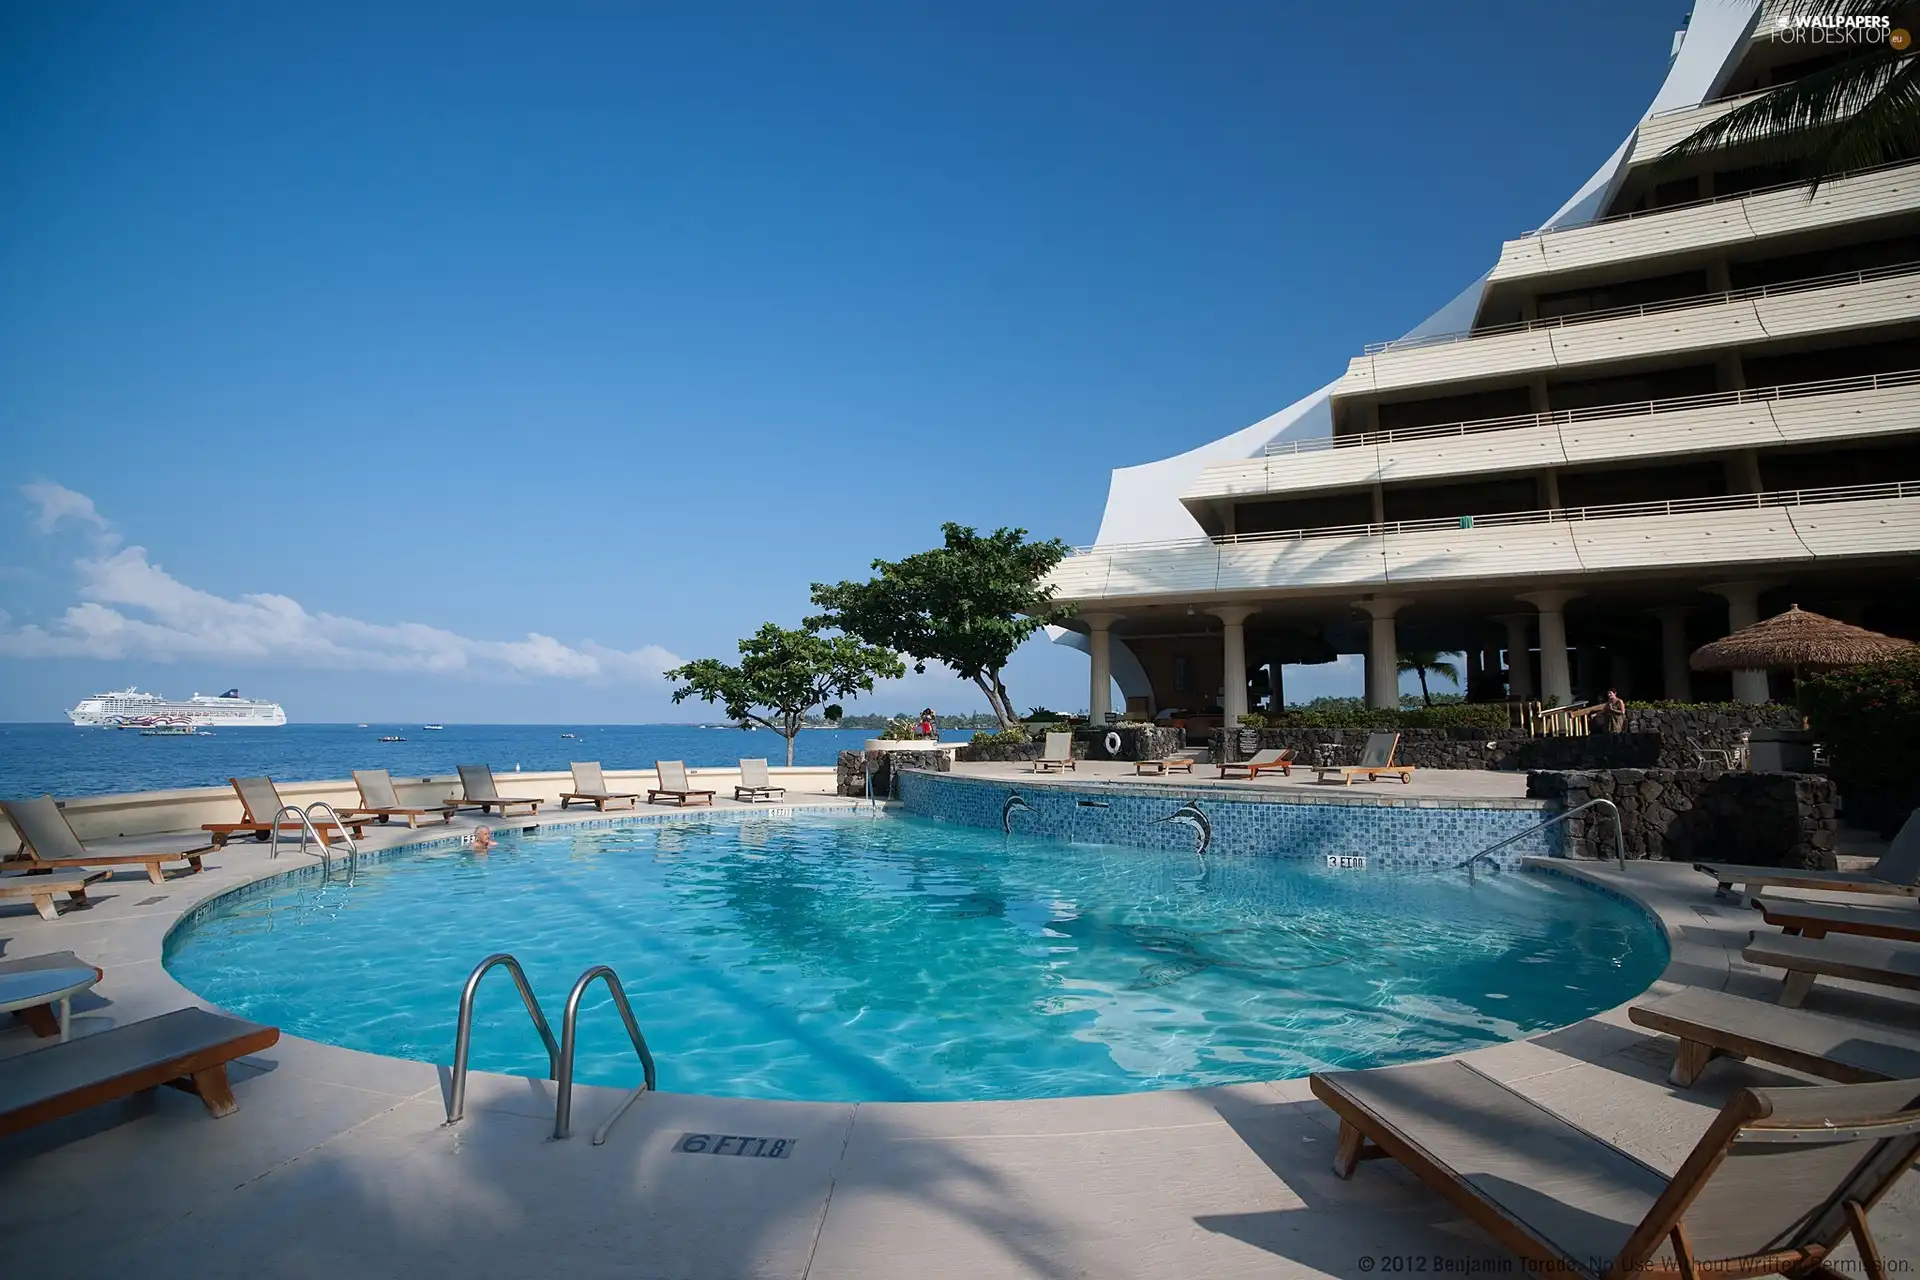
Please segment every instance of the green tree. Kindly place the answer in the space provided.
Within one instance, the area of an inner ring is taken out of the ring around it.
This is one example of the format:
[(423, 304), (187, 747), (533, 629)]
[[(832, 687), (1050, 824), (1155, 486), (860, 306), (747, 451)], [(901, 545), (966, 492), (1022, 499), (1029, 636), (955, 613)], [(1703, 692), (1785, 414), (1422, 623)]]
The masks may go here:
[(871, 692), (877, 679), (904, 676), (904, 662), (890, 649), (865, 645), (850, 636), (822, 636), (812, 629), (785, 629), (769, 621), (754, 635), (738, 642), (741, 660), (736, 666), (713, 658), (695, 660), (665, 673), (667, 679), (684, 683), (671, 694), (675, 703), (694, 697), (724, 706), (727, 716), (743, 724), (758, 723), (774, 730), (787, 740), (787, 766), (793, 763), (794, 742), (807, 712), (831, 698)]
[(1398, 655), (1397, 672), (1404, 673), (1412, 672), (1417, 674), (1425, 707), (1433, 707), (1433, 700), (1428, 685), (1429, 673), (1446, 680), (1457, 687), (1460, 679), (1460, 668), (1454, 663), (1443, 659), (1439, 653), (1431, 651), (1407, 651)]
[(1019, 722), (1000, 672), (1020, 644), (1043, 627), (1070, 614), (1071, 608), (1055, 603), (1044, 578), (1068, 551), (1060, 540), (1026, 541), (1026, 530), (1002, 528), (988, 535), (952, 522), (943, 524), (943, 546), (894, 562), (872, 561), (876, 576), (867, 582), (813, 583), (811, 600), (824, 612), (807, 620), (808, 626), (829, 627), (915, 659), (915, 672), (923, 672), (928, 661), (941, 662), (982, 690), (1001, 728), (1018, 728)]
[[(1815, 45), (1820, 52), (1845, 51), (1834, 63), (1774, 88), (1696, 130), (1662, 154), (1661, 170), (1672, 173), (1682, 161), (1708, 152), (1735, 147), (1743, 148), (1742, 165), (1780, 164), (1813, 189), (1842, 174), (1910, 157), (1920, 151), (1920, 61), (1911, 56), (1911, 45), (1885, 38), (1866, 43)], [(1893, 6), (1910, 12), (1889, 20), (1888, 36), (1913, 14), (1911, 5), (1889, 6), (1885, 0), (1794, 0), (1778, 14), (1783, 29), (1799, 23), (1885, 17)]]

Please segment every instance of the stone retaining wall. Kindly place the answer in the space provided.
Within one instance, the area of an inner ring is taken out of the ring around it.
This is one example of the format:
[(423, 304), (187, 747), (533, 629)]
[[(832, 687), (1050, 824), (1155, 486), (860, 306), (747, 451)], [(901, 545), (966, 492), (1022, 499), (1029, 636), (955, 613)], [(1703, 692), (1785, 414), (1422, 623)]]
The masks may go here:
[(836, 794), (864, 798), (868, 793), (867, 771), (872, 770), (872, 795), (881, 798), (898, 798), (897, 773), (910, 770), (950, 772), (952, 768), (952, 752), (940, 749), (900, 749), (868, 752), (847, 750), (838, 754)]
[[(1692, 770), (1624, 769), (1589, 771), (1534, 771), (1528, 777), (1528, 797), (1555, 800), (1568, 810), (1597, 797), (1617, 804), (1627, 857), (1681, 861), (1714, 860), (1782, 867), (1834, 869), (1838, 824), (1834, 783), (1821, 775), (1777, 773), (1706, 773)], [(1592, 809), (1568, 819), (1565, 849), (1573, 857), (1614, 857), (1612, 825), (1603, 809)]]
[[(1123, 722), (1106, 728), (1088, 728), (1074, 730), (1073, 755), (1077, 759), (1132, 761), (1163, 758), (1184, 752), (1187, 747), (1185, 730), (1163, 726)], [(961, 762), (1009, 762), (1035, 759), (1044, 752), (1044, 740), (1037, 736), (1033, 742), (1023, 745), (963, 746), (957, 755)], [(1118, 734), (1121, 743), (1119, 751), (1109, 753), (1106, 742), (1108, 732)]]

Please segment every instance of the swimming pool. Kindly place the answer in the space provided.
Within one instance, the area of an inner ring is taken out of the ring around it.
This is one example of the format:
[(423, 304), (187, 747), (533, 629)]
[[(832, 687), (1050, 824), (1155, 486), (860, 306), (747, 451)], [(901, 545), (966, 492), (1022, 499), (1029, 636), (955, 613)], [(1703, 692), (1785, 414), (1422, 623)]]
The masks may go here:
[[(1637, 908), (1555, 876), (1338, 870), (1273, 855), (1208, 855), (1048, 841), (884, 813), (836, 812), (638, 822), (501, 835), (486, 857), (458, 844), (401, 853), (362, 866), (352, 888), (306, 876), (260, 884), (202, 906), (169, 936), (164, 963), (179, 981), (216, 1005), (318, 1041), (423, 1061), (450, 1063), (457, 1001), (468, 972), (490, 951), (515, 952), (555, 1025), (570, 984), (592, 963), (619, 971), (657, 1062), (663, 1090), (807, 1100), (945, 1100), (1053, 1097), (1296, 1077), (1318, 1068), (1371, 1066), (1457, 1052), (1571, 1022), (1636, 995), (1665, 967), (1665, 937)], [(491, 974), (476, 1002), (475, 1068), (545, 1077), (547, 1058), (505, 975)], [(582, 1006), (578, 1079), (629, 1086), (640, 1072), (602, 986)]]

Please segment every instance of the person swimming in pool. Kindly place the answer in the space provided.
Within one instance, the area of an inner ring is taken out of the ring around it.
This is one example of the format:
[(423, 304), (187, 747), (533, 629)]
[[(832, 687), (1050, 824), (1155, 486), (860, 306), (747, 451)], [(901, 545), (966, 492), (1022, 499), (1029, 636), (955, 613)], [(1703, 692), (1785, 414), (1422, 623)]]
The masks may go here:
[(474, 852), (484, 855), (490, 850), (492, 838), (491, 829), (483, 824), (474, 831), (473, 846)]

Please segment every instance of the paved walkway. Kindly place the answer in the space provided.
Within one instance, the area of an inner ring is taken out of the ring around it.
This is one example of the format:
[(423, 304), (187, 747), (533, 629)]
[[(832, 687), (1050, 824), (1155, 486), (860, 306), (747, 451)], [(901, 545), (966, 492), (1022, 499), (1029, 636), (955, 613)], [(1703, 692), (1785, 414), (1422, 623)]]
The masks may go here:
[[(1415, 1257), (1427, 1267), (1513, 1266), (1508, 1255), (1390, 1161), (1367, 1162), (1349, 1183), (1331, 1175), (1334, 1126), (1301, 1080), (1204, 1090), (1028, 1102), (858, 1105), (763, 1102), (663, 1093), (638, 1101), (601, 1148), (587, 1137), (623, 1094), (589, 1086), (576, 1092), (574, 1140), (553, 1142), (551, 1084), (519, 1077), (473, 1076), (465, 1122), (443, 1125), (443, 1070), (288, 1038), (235, 1070), (238, 1114), (212, 1122), (194, 1097), (166, 1090), (0, 1141), (0, 1275), (41, 1278), (386, 1277), (815, 1277), (1376, 1277)], [(1473, 1053), (1476, 1065), (1656, 1166), (1671, 1172), (1734, 1088), (1791, 1077), (1724, 1059), (1684, 1094), (1665, 1084), (1672, 1043), (1632, 1027), (1619, 1010), (1544, 1036)], [(107, 969), (105, 982), (75, 1009), (80, 1034), (196, 1002), (160, 965), (163, 934), (193, 903), (282, 867), (248, 844), (213, 857), (210, 871), (157, 886), (121, 874), (91, 909), (43, 923), (24, 907), (0, 906), (5, 955), (71, 949)], [(1710, 882), (1681, 865), (1636, 865), (1624, 873), (1587, 863), (1578, 868), (1655, 909), (1673, 938), (1673, 963), (1657, 990), (1692, 983), (1771, 999), (1774, 981), (1737, 957), (1757, 914), (1712, 897)], [(1920, 1262), (1920, 1178), (1910, 1177), (1872, 1216), (1888, 1258)], [(1920, 1004), (1823, 979), (1807, 1007), (1913, 1026)], [(787, 1138), (786, 1159), (676, 1151), (685, 1133)], [(29, 1032), (0, 1018), (0, 1056), (37, 1047)]]

